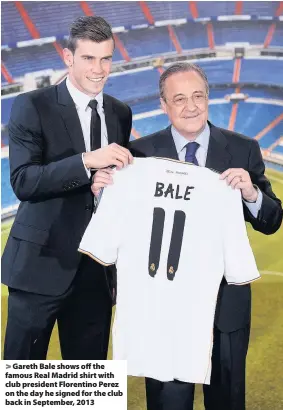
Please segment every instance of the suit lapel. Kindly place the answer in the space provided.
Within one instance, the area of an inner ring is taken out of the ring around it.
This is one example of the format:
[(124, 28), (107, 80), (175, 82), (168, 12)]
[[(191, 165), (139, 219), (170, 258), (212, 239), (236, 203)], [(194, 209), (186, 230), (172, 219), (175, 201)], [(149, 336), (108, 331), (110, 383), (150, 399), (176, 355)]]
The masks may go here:
[(212, 169), (217, 171), (222, 172), (229, 168), (231, 160), (231, 155), (228, 151), (228, 142), (226, 136), (222, 133), (220, 129), (216, 127), (209, 123), (210, 129), (210, 135), (208, 149), (207, 157), (205, 166)]
[(104, 110), (106, 126), (107, 128), (108, 144), (110, 144), (114, 142), (119, 143), (117, 144), (121, 143), (118, 133), (118, 119), (113, 107), (112, 101), (111, 100), (107, 94), (104, 94), (103, 99)]
[(156, 156), (165, 158), (169, 158), (178, 160), (178, 156), (176, 148), (171, 131), (171, 126), (170, 126), (158, 133), (158, 137), (154, 142), (154, 151), (153, 155)]
[(58, 97), (59, 111), (63, 119), (69, 136), (71, 140), (72, 145), (76, 153), (81, 153), (87, 150), (86, 149), (82, 130), (80, 122), (75, 104), (69, 93), (66, 85), (66, 81), (62, 81), (57, 87)]

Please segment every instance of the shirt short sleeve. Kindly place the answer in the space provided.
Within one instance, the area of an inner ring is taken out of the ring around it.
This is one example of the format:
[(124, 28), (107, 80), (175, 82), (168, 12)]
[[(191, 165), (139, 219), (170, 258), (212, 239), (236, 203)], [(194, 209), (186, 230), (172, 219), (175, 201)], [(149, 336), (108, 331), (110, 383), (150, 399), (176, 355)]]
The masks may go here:
[(121, 213), (121, 196), (118, 195), (120, 185), (113, 176), (114, 183), (105, 188), (96, 212), (92, 216), (91, 220), (83, 236), (78, 250), (94, 259), (98, 262), (106, 266), (111, 265), (116, 263), (121, 234), (121, 229), (123, 217)]
[(234, 190), (223, 182), (222, 188), (223, 200), (221, 203), (221, 214), (223, 238), (224, 258), (225, 271), (224, 274), (228, 284), (232, 284), (241, 285), (252, 282), (260, 277), (252, 250), (249, 242), (243, 212), (243, 208), (240, 190)]

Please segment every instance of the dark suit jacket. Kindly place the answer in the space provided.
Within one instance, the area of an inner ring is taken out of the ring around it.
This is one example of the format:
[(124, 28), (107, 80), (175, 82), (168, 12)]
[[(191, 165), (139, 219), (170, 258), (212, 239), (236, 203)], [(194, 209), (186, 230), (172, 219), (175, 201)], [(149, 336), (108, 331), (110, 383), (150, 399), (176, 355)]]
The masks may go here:
[[(209, 123), (211, 130), (206, 163), (206, 167), (222, 172), (229, 168), (243, 168), (249, 172), (253, 183), (257, 185), (263, 194), (263, 200), (261, 209), (257, 218), (255, 219), (244, 204), (244, 210), (245, 220), (251, 223), (254, 229), (265, 234), (272, 234), (278, 230), (282, 221), (282, 209), (280, 200), (275, 195), (272, 191), (270, 183), (264, 175), (265, 169), (259, 146), (257, 141), (236, 133), (224, 129), (218, 128)], [(237, 286), (228, 284), (223, 278), (219, 292), (215, 318), (215, 323), (220, 330), (224, 332), (231, 332), (245, 326), (250, 322), (251, 306), (251, 294), (250, 285)], [(130, 143), (130, 149), (134, 156), (153, 156), (178, 159), (178, 156), (173, 138), (171, 132), (171, 126), (166, 129)]]
[[(20, 205), (7, 242), (2, 261), (2, 282), (11, 287), (31, 292), (50, 295), (60, 295), (68, 288), (75, 275), (81, 256), (77, 250), (82, 236), (90, 220), (93, 210), (93, 198), (90, 188), (90, 182), (83, 165), (81, 153), (85, 151), (84, 138), (76, 108), (64, 81), (61, 84), (19, 95), (13, 104), (9, 126), (9, 150), (11, 177), (11, 184), (17, 197), (22, 201)], [(127, 147), (131, 130), (132, 116), (130, 108), (123, 103), (104, 93), (104, 108), (109, 144), (114, 142)]]

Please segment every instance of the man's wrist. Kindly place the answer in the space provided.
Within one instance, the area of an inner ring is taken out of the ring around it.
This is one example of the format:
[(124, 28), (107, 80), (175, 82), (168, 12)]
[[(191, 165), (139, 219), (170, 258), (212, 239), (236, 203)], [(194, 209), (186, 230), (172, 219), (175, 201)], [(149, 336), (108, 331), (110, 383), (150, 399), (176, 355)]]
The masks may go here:
[(256, 186), (254, 186), (254, 191), (252, 195), (247, 198), (244, 197), (243, 199), (247, 202), (250, 203), (255, 203), (257, 201), (258, 195), (259, 194), (258, 187)]
[(86, 152), (82, 154), (83, 162), (85, 166), (89, 171), (91, 167), (89, 160), (89, 154), (90, 153)]

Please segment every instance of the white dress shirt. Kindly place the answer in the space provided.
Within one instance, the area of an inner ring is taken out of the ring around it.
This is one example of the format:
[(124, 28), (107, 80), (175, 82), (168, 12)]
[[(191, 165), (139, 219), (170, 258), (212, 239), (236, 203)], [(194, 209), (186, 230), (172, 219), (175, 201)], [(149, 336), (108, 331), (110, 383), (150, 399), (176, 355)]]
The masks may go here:
[[(69, 77), (67, 77), (66, 84), (68, 90), (75, 104), (81, 125), (83, 135), (85, 144), (85, 151), (87, 152), (91, 151), (90, 130), (91, 118), (91, 114), (92, 110), (88, 105), (92, 99), (86, 94), (77, 89), (70, 81)], [(103, 93), (102, 91), (94, 98), (98, 101), (97, 110), (101, 120), (101, 147), (108, 146), (108, 138), (103, 105)], [(90, 178), (90, 171), (85, 167), (87, 173)], [(84, 162), (82, 156), (82, 160), (84, 164)]]
[[(194, 141), (198, 143), (199, 146), (196, 152), (196, 156), (199, 166), (205, 166), (206, 162), (207, 155), (210, 135), (210, 128), (207, 122), (205, 129), (198, 135)], [(185, 161), (186, 149), (186, 145), (188, 144), (188, 140), (183, 136), (175, 129), (172, 124), (171, 129), (173, 138), (176, 148), (179, 160), (181, 161)], [(251, 203), (246, 201), (243, 199), (244, 204), (245, 204), (253, 216), (256, 218), (261, 207), (262, 203), (263, 196), (261, 192), (257, 186), (256, 188), (258, 191), (258, 196), (256, 202)]]

